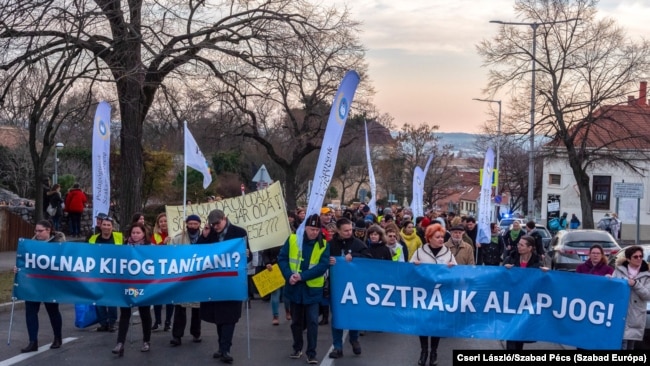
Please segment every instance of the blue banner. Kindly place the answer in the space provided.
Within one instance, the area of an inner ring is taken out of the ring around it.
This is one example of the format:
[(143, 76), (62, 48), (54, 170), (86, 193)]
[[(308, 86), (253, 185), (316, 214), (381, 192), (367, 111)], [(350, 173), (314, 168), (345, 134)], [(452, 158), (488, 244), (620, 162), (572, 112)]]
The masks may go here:
[(629, 286), (622, 280), (589, 275), (555, 271), (544, 272), (540, 269), (512, 268), (485, 266), (452, 266), (405, 263), (356, 258), (350, 262), (339, 260), (331, 268), (331, 301), (334, 326), (341, 329), (368, 330), (432, 336), (527, 341), (544, 341), (569, 345), (590, 349), (620, 349), (629, 299)]
[(19, 239), (16, 264), (19, 270), (15, 279), (14, 296), (21, 300), (67, 303), (92, 303), (100, 305), (125, 307), (146, 305), (228, 300), (246, 300), (247, 294), (245, 239), (239, 238), (214, 244), (165, 246), (142, 245), (138, 246), (124, 245), (78, 243), (72, 242), (56, 243)]

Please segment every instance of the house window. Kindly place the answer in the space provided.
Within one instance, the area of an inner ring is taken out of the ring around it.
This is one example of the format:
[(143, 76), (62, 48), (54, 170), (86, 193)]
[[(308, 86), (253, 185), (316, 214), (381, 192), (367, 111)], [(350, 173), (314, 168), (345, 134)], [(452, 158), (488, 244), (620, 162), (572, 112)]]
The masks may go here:
[(561, 185), (561, 175), (559, 174), (549, 174), (549, 179), (548, 184), (551, 185)]
[(611, 177), (612, 176), (593, 176), (592, 187), (592, 203), (593, 209), (609, 210), (610, 208)]

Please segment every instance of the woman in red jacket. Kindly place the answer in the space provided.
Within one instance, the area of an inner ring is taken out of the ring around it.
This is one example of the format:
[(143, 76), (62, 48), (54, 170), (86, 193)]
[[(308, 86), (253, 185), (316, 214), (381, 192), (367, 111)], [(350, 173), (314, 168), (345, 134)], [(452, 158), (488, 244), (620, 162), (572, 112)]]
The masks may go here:
[(76, 237), (81, 235), (81, 217), (87, 202), (87, 197), (81, 189), (79, 184), (75, 183), (72, 189), (69, 190), (65, 200), (65, 210), (68, 214), (70, 225), (70, 237)]

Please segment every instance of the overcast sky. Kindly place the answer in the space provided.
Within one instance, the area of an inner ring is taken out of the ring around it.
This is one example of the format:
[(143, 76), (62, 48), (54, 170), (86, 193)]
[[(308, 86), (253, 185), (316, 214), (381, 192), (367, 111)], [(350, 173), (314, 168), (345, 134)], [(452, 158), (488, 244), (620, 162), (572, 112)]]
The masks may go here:
[[(489, 20), (515, 21), (512, 0), (334, 0), (339, 4), (347, 3), (355, 18), (363, 22), (361, 39), (367, 50), (367, 58), (370, 68), (370, 77), (376, 90), (374, 102), (382, 113), (390, 113), (398, 126), (404, 123), (419, 124), (423, 122), (439, 125), (442, 132), (479, 132), (488, 117), (489, 103), (478, 102), (471, 99), (485, 97), (481, 92), (487, 82), (488, 69), (481, 66), (482, 61), (474, 47), (483, 39), (495, 37), (499, 25), (490, 24)], [(599, 16), (610, 16), (616, 19), (619, 25), (626, 28), (629, 35), (639, 39), (650, 18), (650, 0), (601, 0), (599, 7)]]

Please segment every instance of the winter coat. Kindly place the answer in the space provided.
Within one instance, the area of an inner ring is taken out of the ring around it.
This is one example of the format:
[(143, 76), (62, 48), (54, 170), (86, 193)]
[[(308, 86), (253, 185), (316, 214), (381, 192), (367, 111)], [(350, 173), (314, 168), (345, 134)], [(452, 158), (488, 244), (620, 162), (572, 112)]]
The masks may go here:
[(371, 255), (373, 259), (392, 260), (392, 255), (390, 249), (382, 242), (374, 243), (368, 242), (368, 251)]
[(367, 246), (360, 240), (354, 237), (346, 239), (342, 239), (338, 234), (335, 234), (333, 239), (327, 243), (331, 244), (330, 245), (330, 256), (335, 257), (340, 256), (344, 256), (349, 253), (352, 257), (356, 257), (371, 258), (372, 257), (369, 251)]
[(589, 258), (584, 263), (580, 264), (576, 269), (576, 273), (590, 274), (594, 275), (603, 276), (610, 275), (614, 272), (614, 268), (610, 267), (607, 263), (599, 263), (595, 266)]
[(427, 244), (418, 249), (411, 258), (410, 262), (420, 261), (420, 263), (431, 264), (446, 264), (450, 262), (456, 265), (457, 263), (452, 253), (449, 248), (443, 245), (441, 250), (439, 251), (437, 255), (434, 255), (431, 249), (430, 245)]
[(47, 193), (48, 199), (43, 205), (55, 207), (56, 209), (56, 213), (53, 217), (59, 217), (63, 215), (62, 204), (64, 202), (62, 198), (61, 193), (57, 191), (53, 191), (55, 192), (49, 192)]
[(407, 260), (408, 262), (416, 250), (422, 247), (423, 243), (417, 233), (414, 229), (411, 235), (407, 235), (402, 228), (400, 234), (408, 250), (408, 256)]
[[(61, 232), (56, 232), (52, 231), (51, 236), (46, 242), (53, 242), (51, 243), (58, 242), (64, 242), (67, 240), (66, 239), (65, 235)], [(34, 240), (38, 240), (35, 236), (31, 239)]]
[(521, 229), (520, 229), (519, 233), (516, 235), (515, 239), (512, 239), (511, 234), (512, 230), (509, 230), (503, 235), (504, 243), (506, 247), (505, 251), (505, 255), (506, 257), (510, 255), (513, 251), (516, 252), (517, 250), (517, 245), (521, 237), (525, 234), (525, 230)]
[(69, 213), (83, 213), (85, 206), (87, 202), (87, 197), (81, 189), (76, 188), (70, 190), (66, 196), (65, 201), (65, 211)]
[[(293, 303), (306, 305), (319, 303), (323, 300), (324, 292), (324, 287), (308, 287), (307, 281), (323, 276), (329, 267), (329, 260), (330, 254), (329, 245), (325, 240), (321, 233), (315, 240), (308, 240), (306, 233), (303, 237), (302, 254), (303, 259), (300, 263), (300, 270), (301, 280), (293, 285), (289, 285), (289, 279), (293, 273), (289, 264), (289, 258), (291, 242), (291, 237), (297, 234), (292, 234), (281, 249), (277, 259), (281, 271), (286, 281), (286, 285), (284, 288), (287, 298)], [(313, 252), (316, 245), (325, 245), (326, 247), (319, 260), (317, 265), (311, 267), (310, 260)]]
[[(520, 267), (520, 255), (517, 250), (515, 250), (504, 260), (503, 265), (511, 264), (516, 267)], [(542, 262), (541, 264), (540, 257), (533, 251), (531, 257), (528, 262), (526, 268), (538, 268), (542, 267)]]
[[(206, 322), (218, 324), (232, 324), (237, 323), (241, 316), (242, 310), (242, 301), (212, 301), (210, 302), (201, 302), (200, 309), (201, 319)], [(233, 225), (229, 222), (225, 228), (226, 232), (222, 240), (220, 240), (220, 235), (212, 228), (206, 239), (202, 234), (198, 239), (197, 244), (205, 244), (218, 243), (222, 241), (239, 238), (245, 238), (247, 249), (248, 247), (248, 239), (246, 230), (240, 227)], [(249, 254), (246, 262), (251, 262), (252, 258)]]
[(475, 256), (474, 247), (470, 244), (464, 241), (461, 241), (460, 245), (456, 245), (450, 240), (444, 243), (445, 246), (450, 249), (457, 263), (463, 265), (475, 265)]
[[(623, 339), (628, 340), (643, 340), (647, 314), (646, 315), (647, 302), (650, 301), (650, 274), (647, 262), (643, 261), (634, 286), (630, 287), (630, 295)], [(616, 278), (628, 279), (628, 267), (629, 261), (623, 257), (617, 260), (617, 265), (612, 276)]]
[(486, 265), (500, 265), (505, 246), (502, 236), (497, 234), (491, 237), (496, 239), (496, 242), (482, 243), (479, 250), (482, 263)]

